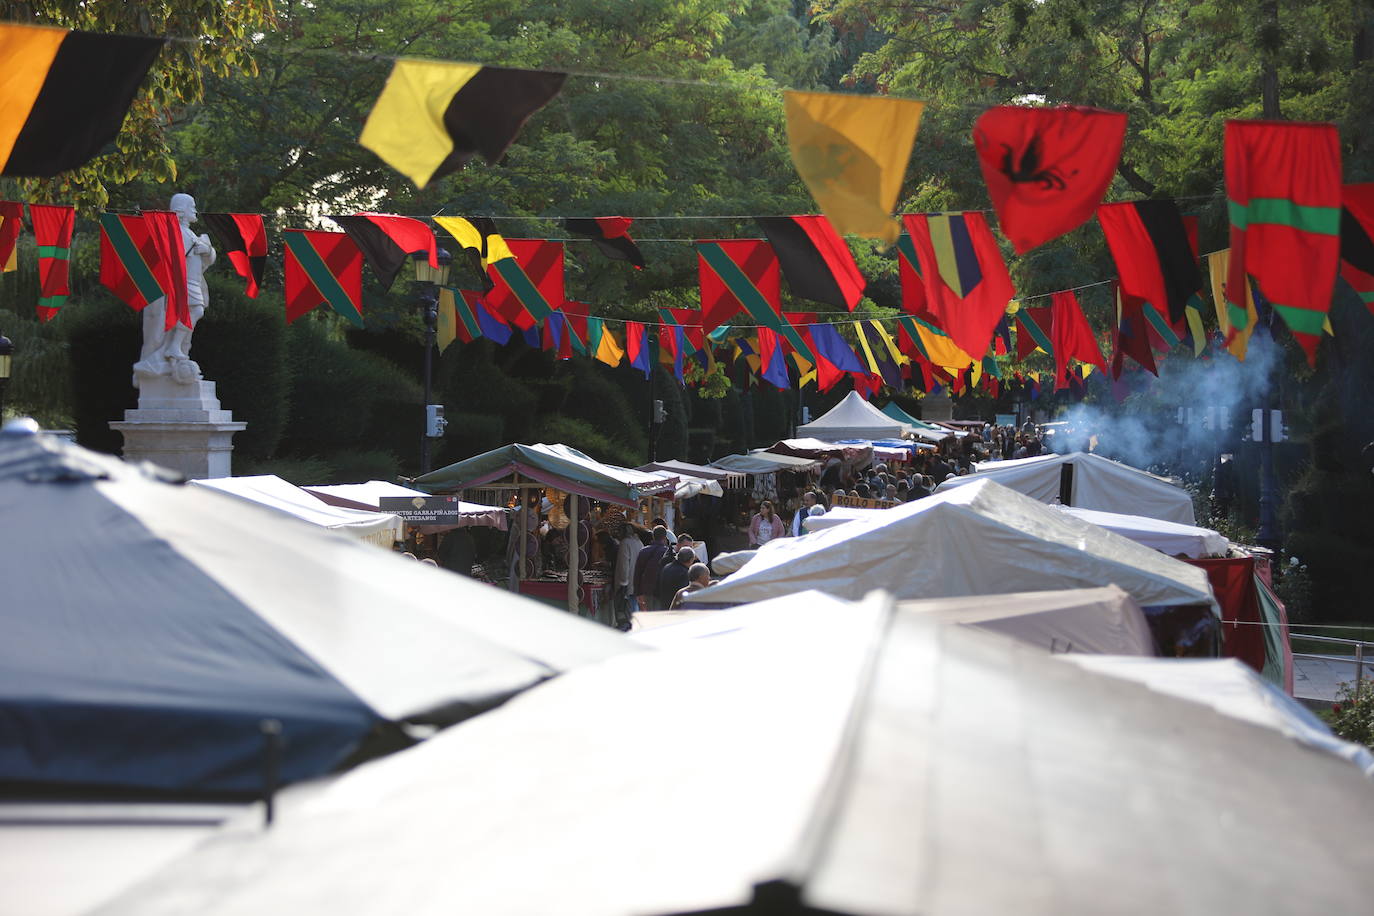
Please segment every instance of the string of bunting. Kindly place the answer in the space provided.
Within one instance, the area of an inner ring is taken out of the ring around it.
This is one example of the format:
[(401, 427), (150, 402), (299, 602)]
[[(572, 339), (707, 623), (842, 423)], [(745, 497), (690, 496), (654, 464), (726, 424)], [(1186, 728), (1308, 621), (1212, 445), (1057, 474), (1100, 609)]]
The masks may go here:
[[(796, 296), (854, 312), (866, 285), (842, 236), (855, 235), (897, 246), (904, 316), (854, 319), (854, 334), (871, 378), (901, 385), (904, 367), (994, 371), (1016, 324), (1018, 358), (1040, 349), (1055, 358), (1057, 388), (1067, 386), (1072, 360), (1109, 371), (1072, 290), (1053, 292), (1048, 306), (1007, 309), (1017, 295), (982, 210), (892, 217), (926, 104), (913, 98), (782, 90), (791, 159), (822, 215), (755, 218), (768, 239), (694, 239), (699, 259), (701, 332), (709, 337), (743, 311), (753, 319), (761, 377), (786, 380), (777, 368), (790, 353), (800, 374), (825, 363), (833, 323), (780, 312), (780, 277)], [(1196, 356), (1204, 348), (1196, 228), (1170, 199), (1104, 204), (1125, 140), (1126, 114), (1081, 106), (993, 106), (976, 118), (971, 137), (1000, 231), (1022, 255), (1098, 217), (1118, 271), (1112, 374), (1119, 378), (1124, 355), (1155, 372), (1154, 350), (1191, 338)], [(1240, 359), (1262, 312), (1280, 316), (1313, 362), (1339, 271), (1374, 311), (1374, 236), (1367, 184), (1342, 187), (1339, 139), (1331, 124), (1228, 121), (1224, 149), (1231, 246), (1206, 258), (1223, 344)], [(0, 24), (0, 37), (18, 66), (7, 99), (9, 129), (0, 135), (0, 176), (46, 177), (83, 164), (114, 138), (143, 79), (169, 39)], [(478, 157), (496, 165), (530, 118), (559, 94), (570, 74), (633, 80), (634, 74), (589, 74), (398, 57), (359, 134), (359, 143), (421, 188)], [(395, 214), (331, 217), (344, 231), (284, 230), (288, 319), (324, 303), (361, 325), (361, 269), (364, 262), (386, 287), (417, 251), (437, 269), (433, 231), (423, 221)], [(539, 328), (562, 352), (579, 316), (563, 293), (563, 243), (548, 239), (503, 239), (491, 217), (438, 217), (433, 221), (456, 239), (482, 281), (476, 304), (525, 334)], [(102, 281), (135, 308), (171, 280), (165, 216), (147, 213), (102, 223)], [(65, 298), (72, 208), (34, 206), (28, 211), (39, 245), (42, 317), (51, 319)], [(259, 285), (266, 248), (263, 215), (213, 213), (207, 222), (252, 292)], [(613, 258), (645, 266), (626, 217), (563, 217), (562, 225)], [(8, 201), (0, 212), (0, 266), (11, 262), (23, 209)], [(660, 324), (659, 347), (680, 367), (687, 324)], [(643, 361), (642, 324), (626, 320), (626, 350), (633, 364)], [(83, 130), (58, 129), (71, 110), (82, 112)], [(897, 324), (895, 341), (883, 321)]]

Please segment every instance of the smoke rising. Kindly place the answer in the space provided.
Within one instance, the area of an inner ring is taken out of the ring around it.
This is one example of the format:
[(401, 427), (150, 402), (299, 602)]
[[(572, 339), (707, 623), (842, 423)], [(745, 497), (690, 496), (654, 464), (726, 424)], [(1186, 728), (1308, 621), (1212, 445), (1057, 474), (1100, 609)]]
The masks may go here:
[(1246, 361), (1242, 363), (1225, 351), (1213, 352), (1210, 359), (1193, 359), (1180, 354), (1158, 361), (1159, 379), (1145, 376), (1147, 380), (1121, 403), (1075, 405), (1055, 420), (1068, 423), (1047, 438), (1047, 446), (1056, 452), (1093, 451), (1140, 468), (1152, 468), (1178, 471), (1209, 466), (1218, 451), (1229, 451), (1249, 430), (1252, 409), (1265, 406), (1273, 369), (1283, 354), (1268, 334), (1258, 330), (1250, 340)]

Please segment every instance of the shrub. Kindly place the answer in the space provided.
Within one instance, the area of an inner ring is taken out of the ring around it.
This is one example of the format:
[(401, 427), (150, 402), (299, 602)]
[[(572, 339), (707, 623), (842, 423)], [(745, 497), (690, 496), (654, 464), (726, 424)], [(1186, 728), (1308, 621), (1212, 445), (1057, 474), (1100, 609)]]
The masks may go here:
[(291, 327), (286, 336), (291, 383), (289, 424), (280, 444), (282, 452), (296, 456), (324, 456), (340, 450), (370, 451), (394, 446), (422, 429), (423, 414), (418, 386), (385, 358), (351, 349), (342, 340), (332, 335), (326, 321), (302, 320)]
[(448, 423), (446, 434), (436, 450), (434, 466), (438, 468), (499, 447), (508, 443), (504, 433), (504, 424), (501, 417), (476, 413), (451, 413), (447, 415)]
[(596, 429), (587, 422), (557, 415), (545, 415), (540, 417), (536, 425), (533, 440), (551, 444), (564, 444), (584, 452), (596, 460), (627, 467), (634, 467), (643, 463), (643, 456), (633, 451), (624, 444)]
[(1366, 683), (1357, 701), (1353, 682), (1340, 685), (1338, 696), (1338, 700), (1332, 707), (1331, 715), (1327, 718), (1333, 731), (1340, 737), (1350, 741), (1374, 747), (1374, 684)]
[(210, 303), (193, 336), (192, 357), (201, 367), (206, 378), (216, 382), (216, 393), (223, 406), (233, 412), (235, 420), (247, 422), (247, 428), (234, 436), (235, 459), (264, 460), (274, 455), (284, 431), (289, 409), (289, 382), (286, 364), (284, 306), (279, 294), (266, 292), (261, 300), (249, 299), (244, 293), (241, 279), (214, 273), (209, 277)]
[(138, 360), (142, 339), (139, 315), (104, 291), (92, 291), (83, 297), (80, 307), (56, 319), (66, 323), (71, 385), (71, 414), (79, 444), (97, 451), (118, 454), (123, 446), (122, 435), (108, 427), (109, 422), (123, 419), (124, 411), (137, 406), (137, 392), (132, 383), (132, 366)]

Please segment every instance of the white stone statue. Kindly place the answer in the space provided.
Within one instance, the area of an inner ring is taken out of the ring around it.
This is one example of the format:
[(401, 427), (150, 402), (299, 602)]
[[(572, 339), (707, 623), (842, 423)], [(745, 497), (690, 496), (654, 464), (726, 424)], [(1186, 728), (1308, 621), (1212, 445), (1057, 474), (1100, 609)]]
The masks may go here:
[(216, 256), (208, 235), (196, 235), (188, 227), (198, 219), (194, 198), (184, 192), (172, 195), (169, 209), (177, 214), (186, 258), (187, 288), (192, 326), (188, 327), (178, 322), (168, 331), (165, 326), (167, 304), (165, 297), (150, 303), (142, 312), (143, 343), (139, 360), (133, 367), (135, 387), (139, 387), (141, 377), (168, 376), (180, 384), (189, 384), (202, 380), (199, 366), (189, 358), (192, 333), (208, 303), (208, 292), (204, 277), (205, 270), (215, 263)]

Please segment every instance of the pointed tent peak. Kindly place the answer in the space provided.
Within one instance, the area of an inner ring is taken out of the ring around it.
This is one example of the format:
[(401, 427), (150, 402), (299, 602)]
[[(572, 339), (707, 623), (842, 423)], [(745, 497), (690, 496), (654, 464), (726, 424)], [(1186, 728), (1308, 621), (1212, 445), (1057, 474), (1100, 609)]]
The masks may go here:
[(812, 422), (797, 427), (798, 435), (826, 439), (867, 439), (900, 438), (911, 429), (909, 425), (894, 419), (869, 403), (856, 391), (850, 391), (834, 408)]

